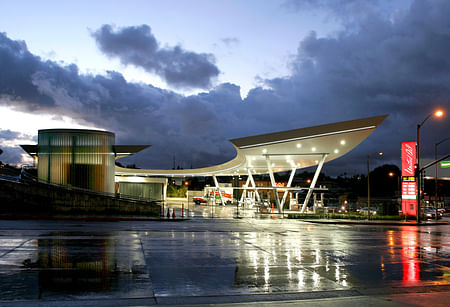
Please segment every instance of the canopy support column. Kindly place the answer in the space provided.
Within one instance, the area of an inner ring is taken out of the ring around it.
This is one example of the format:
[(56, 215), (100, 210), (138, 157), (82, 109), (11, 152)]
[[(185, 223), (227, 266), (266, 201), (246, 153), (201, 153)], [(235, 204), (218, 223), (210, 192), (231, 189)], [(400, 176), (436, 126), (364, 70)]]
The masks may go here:
[(244, 187), (239, 203), (243, 206), (244, 204), (243, 205), (244, 197), (245, 195), (247, 190), (245, 189), (247, 188), (250, 181), (250, 176), (248, 176), (246, 182), (243, 187)]
[(257, 189), (256, 186), (254, 179), (251, 173), (250, 169), (248, 169), (248, 175), (250, 179), (251, 184), (254, 189), (256, 196), (258, 202), (262, 201), (261, 200)]
[(274, 194), (275, 202), (278, 208), (278, 212), (281, 214), (282, 213), (282, 209), (280, 205), (280, 202), (277, 189), (275, 180), (271, 164), (269, 156), (270, 155), (266, 155), (266, 161), (268, 169), (271, 182), (273, 189)]
[(314, 188), (315, 188), (316, 183), (319, 175), (321, 171), (323, 165), (327, 156), (327, 154), (323, 154), (321, 159), (318, 165), (314, 176), (309, 189), (306, 197), (301, 210), (301, 213), (305, 213), (304, 212), (309, 201)]
[[(287, 185), (288, 188), (291, 187), (292, 183), (296, 170), (296, 168), (292, 168), (291, 172)], [(284, 204), (286, 200), (288, 192), (288, 190), (285, 190), (283, 196), (281, 203), (281, 205), (284, 209)]]
[(222, 206), (225, 206), (221, 193), (221, 192), (218, 181), (215, 175), (213, 175), (213, 178), (215, 183), (216, 189), (217, 189), (219, 194), (219, 198), (220, 198)]

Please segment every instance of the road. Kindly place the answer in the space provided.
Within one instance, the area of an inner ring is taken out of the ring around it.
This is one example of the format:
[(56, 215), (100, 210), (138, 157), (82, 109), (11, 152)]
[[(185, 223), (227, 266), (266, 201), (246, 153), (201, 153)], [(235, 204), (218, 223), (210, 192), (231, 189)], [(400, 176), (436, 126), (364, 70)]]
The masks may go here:
[(332, 300), (337, 306), (344, 298), (353, 300), (390, 295), (399, 297), (409, 294), (433, 293), (434, 301), (446, 304), (450, 298), (450, 225), (430, 226), (321, 225), (294, 220), (272, 218), (266, 219), (214, 219), (200, 218), (183, 221), (124, 221), (118, 222), (21, 220), (0, 222), (0, 305), (83, 305), (109, 305), (220, 304), (240, 302), (306, 302), (310, 300)]

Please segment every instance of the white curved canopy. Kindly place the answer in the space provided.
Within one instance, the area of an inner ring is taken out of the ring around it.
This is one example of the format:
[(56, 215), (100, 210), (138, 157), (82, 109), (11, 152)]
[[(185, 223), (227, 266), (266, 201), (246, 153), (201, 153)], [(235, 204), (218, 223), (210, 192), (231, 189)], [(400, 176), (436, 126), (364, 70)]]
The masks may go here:
[(253, 174), (268, 174), (270, 166), (274, 172), (279, 172), (309, 167), (318, 164), (321, 158), (326, 155), (325, 162), (329, 162), (346, 154), (358, 145), (376, 129), (388, 115), (378, 116), (341, 122), (260, 135), (229, 140), (235, 148), (237, 153), (235, 158), (223, 164), (207, 167), (194, 169), (172, 170), (140, 169), (129, 169), (116, 166), (116, 175), (123, 176), (159, 176), (176, 177), (199, 176), (230, 176), (242, 174), (247, 174), (249, 169)]

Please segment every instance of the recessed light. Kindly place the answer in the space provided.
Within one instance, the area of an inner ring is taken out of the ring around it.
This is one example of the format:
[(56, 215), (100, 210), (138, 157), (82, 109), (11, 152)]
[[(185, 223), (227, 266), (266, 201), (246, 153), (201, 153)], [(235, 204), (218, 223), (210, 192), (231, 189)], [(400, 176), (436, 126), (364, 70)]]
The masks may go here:
[(301, 148), (301, 144), (299, 143), (297, 144), (296, 145), (297, 148)]
[(339, 151), (340, 150), (336, 149), (334, 151), (335, 154), (339, 153)]
[(316, 147), (312, 147), (311, 149), (314, 153), (316, 151)]
[(345, 140), (341, 140), (340, 143), (341, 145), (345, 145), (346, 143), (346, 141)]
[(263, 149), (262, 152), (264, 154), (268, 153), (267, 152), (267, 149)]

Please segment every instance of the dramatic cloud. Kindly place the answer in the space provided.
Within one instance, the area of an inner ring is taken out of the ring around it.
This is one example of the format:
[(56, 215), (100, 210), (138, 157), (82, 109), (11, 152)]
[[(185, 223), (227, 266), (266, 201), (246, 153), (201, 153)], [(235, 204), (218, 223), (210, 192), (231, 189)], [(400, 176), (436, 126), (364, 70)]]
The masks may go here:
[[(303, 105), (304, 119), (316, 121), (318, 117), (317, 110), (325, 110), (324, 117), (334, 119), (372, 114), (390, 113), (389, 118), (371, 139), (372, 140), (356, 151), (389, 151), (387, 158), (398, 164), (399, 142), (407, 140), (415, 140), (416, 125), (438, 106), (444, 107), (450, 112), (450, 61), (445, 50), (450, 49), (450, 21), (447, 16), (450, 12), (450, 3), (446, 1), (415, 1), (408, 11), (389, 19), (374, 15), (360, 21), (357, 32), (343, 31), (335, 37), (320, 38), (313, 32), (300, 43), (297, 58), (292, 62), (293, 75), (286, 79), (276, 79), (267, 81), (273, 91), (294, 105)], [(448, 136), (449, 124), (448, 118), (441, 120), (431, 120), (423, 127), (422, 150), (427, 154), (431, 154), (434, 143)], [(361, 164), (363, 160), (362, 154), (359, 159)]]
[(148, 72), (157, 74), (162, 78), (170, 85), (177, 88), (201, 88), (205, 89), (210, 87), (214, 78), (218, 76), (219, 70), (214, 63), (214, 56), (210, 54), (200, 54), (184, 50), (179, 45), (172, 48), (161, 48), (148, 25), (120, 28), (115, 32), (110, 25), (104, 25), (92, 34), (102, 52), (111, 57), (118, 57), (123, 64), (128, 65), (130, 64), (142, 68)]
[[(106, 75), (81, 75), (75, 65), (63, 66), (51, 61), (44, 61), (27, 50), (25, 43), (12, 40), (0, 33), (0, 105), (7, 105), (25, 111), (69, 116), (81, 123), (90, 123), (116, 133), (118, 144), (152, 144), (151, 148), (129, 159), (142, 167), (157, 168), (172, 168), (173, 157), (181, 167), (198, 167), (224, 162), (234, 156), (234, 150), (227, 139), (377, 115), (390, 114), (388, 118), (374, 134), (348, 155), (326, 166), (325, 171), (329, 174), (364, 172), (367, 155), (377, 151), (386, 152), (378, 163), (399, 163), (400, 142), (416, 140), (416, 125), (439, 105), (447, 110), (446, 119), (429, 119), (422, 129), (422, 155), (432, 157), (435, 143), (449, 136), (450, 88), (450, 59), (447, 55), (450, 48), (450, 1), (417, 1), (404, 13), (393, 18), (375, 15), (360, 21), (358, 30), (344, 30), (333, 37), (319, 37), (313, 32), (299, 44), (298, 53), (291, 63), (292, 71), (289, 77), (265, 80), (265, 88), (253, 88), (243, 100), (237, 85), (221, 84), (208, 92), (187, 97), (151, 86), (127, 82), (119, 72), (110, 72)], [(441, 153), (450, 152), (450, 141), (439, 146)], [(142, 49), (153, 48), (150, 40), (140, 42)]]
[(18, 138), (20, 138), (21, 134), (20, 132), (12, 131), (8, 129), (9, 130), (4, 130), (0, 129), (0, 141), (3, 140), (14, 140)]
[(102, 127), (116, 133), (118, 143), (152, 144), (153, 154), (142, 156), (143, 166), (160, 167), (171, 167), (173, 155), (185, 168), (191, 165), (198, 167), (225, 160), (233, 155), (233, 148), (226, 140), (230, 135), (240, 136), (235, 111), (239, 109), (236, 105), (242, 103), (239, 92), (239, 87), (229, 84), (223, 84), (208, 93), (187, 97), (151, 86), (127, 82), (120, 73), (110, 72), (105, 76), (80, 74), (76, 65), (63, 66), (51, 61), (43, 61), (29, 52), (24, 43), (11, 40), (4, 33), (0, 33), (0, 105), (5, 105), (24, 112), (42, 113), (56, 115), (66, 115), (81, 123), (91, 123), (98, 127)]
[[(367, 1), (355, 0), (286, 0), (282, 6), (289, 11), (297, 12), (298, 11), (323, 11), (327, 12), (327, 16), (344, 21), (348, 25), (349, 22), (355, 21), (373, 14), (382, 14), (385, 7), (392, 1), (386, 0), (371, 0)], [(383, 6), (379, 4), (383, 2)]]
[(0, 161), (5, 164), (20, 165), (27, 164), (32, 165), (33, 161), (32, 160), (33, 158), (23, 151), (20, 147), (16, 146), (1, 146), (0, 144), (0, 149), (4, 151), (3, 152), (0, 156)]
[(1, 153), (0, 161), (4, 161), (8, 163), (12, 163), (14, 164), (24, 162), (28, 163), (32, 162), (32, 158), (21, 149), (18, 145), (18, 143), (24, 143), (37, 142), (37, 138), (17, 131), (12, 131), (8, 129), (4, 130), (0, 128), (0, 155)]
[(31, 77), (33, 72), (44, 69), (45, 64), (28, 52), (25, 42), (21, 41), (13, 41), (7, 38), (5, 34), (0, 33), (0, 82), (1, 96), (7, 95), (12, 100), (26, 100), (31, 111), (36, 107), (40, 109), (53, 106), (55, 103), (51, 98), (39, 92), (37, 88), (33, 85)]

